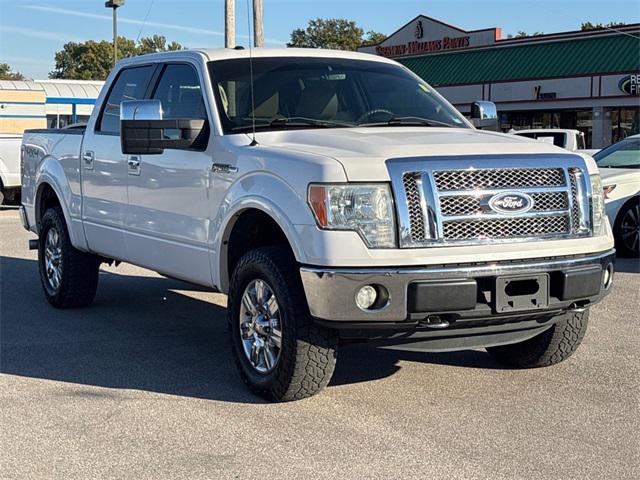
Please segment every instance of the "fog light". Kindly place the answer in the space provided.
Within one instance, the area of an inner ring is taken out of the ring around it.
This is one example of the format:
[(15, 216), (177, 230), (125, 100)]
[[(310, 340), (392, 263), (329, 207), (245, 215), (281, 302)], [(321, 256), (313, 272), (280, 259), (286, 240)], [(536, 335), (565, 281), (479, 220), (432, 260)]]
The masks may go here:
[(356, 296), (356, 302), (357, 306), (363, 310), (367, 310), (372, 307), (375, 303), (377, 299), (377, 292), (375, 288), (370, 285), (366, 285), (359, 289)]
[(613, 264), (609, 263), (611, 264), (608, 264), (604, 272), (603, 277), (603, 286), (605, 290), (609, 289), (612, 283), (613, 275)]

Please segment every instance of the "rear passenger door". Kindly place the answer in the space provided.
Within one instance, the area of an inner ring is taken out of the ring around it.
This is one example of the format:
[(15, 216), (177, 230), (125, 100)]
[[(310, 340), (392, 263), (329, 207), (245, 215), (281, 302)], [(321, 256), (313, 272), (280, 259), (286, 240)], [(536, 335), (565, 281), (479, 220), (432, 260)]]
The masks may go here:
[(81, 158), (83, 199), (82, 214), (85, 232), (89, 249), (97, 253), (118, 259), (126, 260), (126, 252), (124, 243), (125, 213), (128, 205), (127, 192), (127, 184), (128, 180), (126, 156), (122, 154), (120, 139), (120, 105), (122, 101), (144, 99), (156, 65), (146, 65), (121, 69), (111, 84), (110, 90), (104, 99), (95, 122), (90, 122), (86, 131), (82, 147)]
[[(170, 63), (164, 65), (149, 98), (161, 100), (164, 119), (201, 119), (206, 121), (205, 130), (196, 147), (189, 150), (165, 149), (161, 155), (136, 155), (137, 168), (128, 170), (128, 195), (129, 203), (126, 216), (127, 232), (126, 236), (127, 250), (132, 262), (176, 277), (197, 283), (210, 285), (212, 281), (209, 260), (208, 239), (211, 214), (210, 189), (212, 158), (207, 152), (210, 122), (203, 95), (203, 85), (195, 63)], [(178, 133), (165, 130), (165, 136)]]

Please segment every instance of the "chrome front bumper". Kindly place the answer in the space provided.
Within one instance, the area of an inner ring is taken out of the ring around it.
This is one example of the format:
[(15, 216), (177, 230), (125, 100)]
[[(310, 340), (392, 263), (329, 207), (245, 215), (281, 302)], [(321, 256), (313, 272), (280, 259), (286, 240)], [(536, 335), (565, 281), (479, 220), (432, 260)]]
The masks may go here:
[[(439, 311), (412, 312), (408, 307), (410, 285), (426, 282), (441, 283), (446, 286), (448, 282), (475, 280), (478, 285), (491, 283), (498, 276), (549, 274), (549, 302), (545, 310), (535, 310), (535, 315), (587, 306), (601, 299), (608, 289), (603, 286), (606, 269), (614, 264), (614, 249), (593, 255), (479, 264), (414, 268), (357, 269), (301, 267), (300, 272), (311, 315), (318, 320), (333, 322), (338, 326), (342, 323), (377, 323), (402, 322), (424, 318)], [(593, 275), (600, 275), (600, 287), (597, 293), (571, 298), (554, 297), (552, 289), (555, 277), (570, 278), (579, 278), (580, 273), (588, 271)], [(359, 289), (366, 285), (381, 285), (387, 290), (389, 299), (385, 306), (376, 310), (361, 310), (354, 301)], [(476, 318), (498, 316), (497, 312), (491, 308), (491, 298), (485, 304), (454, 313), (462, 318), (467, 316)]]

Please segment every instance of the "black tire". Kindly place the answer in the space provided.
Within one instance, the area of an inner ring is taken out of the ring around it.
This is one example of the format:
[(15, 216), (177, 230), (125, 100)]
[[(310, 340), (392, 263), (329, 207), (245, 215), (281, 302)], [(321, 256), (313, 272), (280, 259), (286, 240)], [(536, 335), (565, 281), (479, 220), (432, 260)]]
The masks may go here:
[(507, 345), (487, 348), (488, 353), (503, 364), (519, 368), (533, 368), (550, 366), (564, 361), (574, 353), (580, 344), (586, 332), (587, 328), (589, 313), (588, 309), (583, 311), (576, 311), (563, 314), (559, 320), (550, 328), (537, 336), (523, 342)]
[[(97, 256), (78, 250), (72, 246), (62, 210), (60, 207), (52, 207), (45, 212), (41, 221), (39, 236), (38, 261), (41, 281), (46, 298), (51, 305), (61, 309), (85, 307), (93, 302), (97, 290), (98, 282), (100, 261)], [(48, 276), (45, 255), (47, 237), (51, 229), (55, 229), (59, 237), (60, 259), (57, 265), (61, 265), (59, 281), (57, 285), (53, 285)]]
[[(289, 251), (281, 247), (268, 247), (250, 251), (240, 259), (232, 275), (229, 292), (228, 309), (228, 321), (234, 357), (241, 376), (252, 392), (271, 401), (280, 402), (302, 399), (314, 395), (329, 383), (335, 367), (338, 342), (337, 334), (330, 330), (316, 325), (311, 318), (296, 264)], [(272, 289), (278, 304), (282, 333), (281, 347), (278, 361), (270, 373), (262, 373), (253, 367), (244, 351), (240, 330), (240, 320), (242, 296), (248, 284), (255, 280), (262, 280)]]
[(636, 197), (625, 203), (621, 208), (616, 219), (613, 230), (617, 252), (623, 256), (639, 258), (640, 256), (640, 240), (638, 230), (640, 223), (640, 197)]

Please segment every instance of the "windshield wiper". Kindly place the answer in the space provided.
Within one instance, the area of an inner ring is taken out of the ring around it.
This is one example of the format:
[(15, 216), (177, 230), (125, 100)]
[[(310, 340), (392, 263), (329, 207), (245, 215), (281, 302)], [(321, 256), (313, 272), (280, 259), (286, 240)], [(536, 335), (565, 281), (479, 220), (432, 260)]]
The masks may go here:
[(458, 126), (452, 124), (435, 120), (418, 117), (409, 116), (405, 117), (393, 117), (386, 121), (382, 122), (374, 122), (357, 124), (360, 127), (368, 127), (391, 126), (419, 126), (442, 127), (454, 128)]

